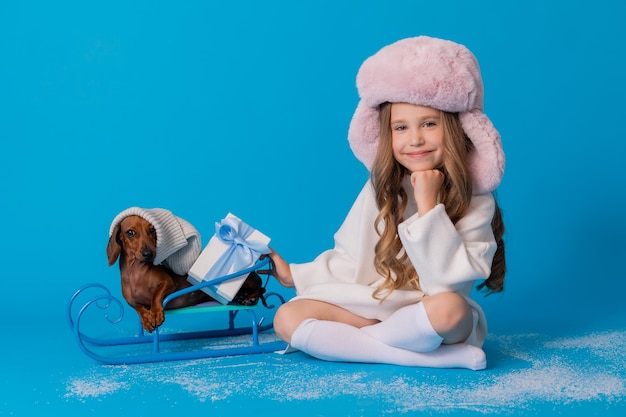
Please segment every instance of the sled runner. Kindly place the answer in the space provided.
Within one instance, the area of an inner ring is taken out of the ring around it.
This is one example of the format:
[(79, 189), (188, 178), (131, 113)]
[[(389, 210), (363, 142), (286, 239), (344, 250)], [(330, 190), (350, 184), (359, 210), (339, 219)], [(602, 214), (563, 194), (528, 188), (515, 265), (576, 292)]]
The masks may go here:
[[(70, 299), (67, 306), (67, 319), (79, 347), (88, 356), (105, 364), (128, 364), (183, 360), (274, 352), (285, 349), (286, 344), (270, 334), (263, 333), (274, 328), (272, 323), (263, 324), (264, 318), (258, 319), (257, 314), (262, 308), (273, 316), (276, 305), (265, 302), (275, 297), (281, 305), (286, 301), (279, 293), (266, 293), (263, 301), (251, 306), (232, 304), (225, 305), (215, 302), (177, 309), (166, 310), (166, 322), (150, 334), (146, 334), (137, 315), (138, 331), (129, 330), (129, 326), (124, 325), (125, 302), (114, 296), (106, 286), (95, 282), (79, 288)], [(164, 307), (173, 299), (189, 292), (216, 285), (266, 267), (271, 261), (266, 257), (248, 268), (225, 276), (202, 282), (171, 294), (162, 301)], [(212, 330), (210, 324), (219, 314), (228, 316), (228, 324)], [(94, 322), (104, 323), (110, 330), (104, 329)], [(200, 330), (185, 325), (200, 324)], [(269, 275), (264, 285), (269, 281)]]

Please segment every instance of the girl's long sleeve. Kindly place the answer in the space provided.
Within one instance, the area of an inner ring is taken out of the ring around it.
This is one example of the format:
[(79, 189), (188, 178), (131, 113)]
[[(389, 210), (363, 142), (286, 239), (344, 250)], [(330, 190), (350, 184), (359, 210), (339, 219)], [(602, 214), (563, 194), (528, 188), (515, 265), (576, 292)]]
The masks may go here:
[(421, 217), (416, 213), (398, 226), (398, 232), (408, 256), (417, 271), (422, 291), (426, 294), (434, 294), (446, 291), (458, 291), (469, 283), (489, 276), (496, 245), (491, 226), (491, 222), (495, 208), (495, 201), (491, 194), (473, 196), (466, 215), (454, 225), (448, 216), (443, 205), (439, 204), (425, 215)]

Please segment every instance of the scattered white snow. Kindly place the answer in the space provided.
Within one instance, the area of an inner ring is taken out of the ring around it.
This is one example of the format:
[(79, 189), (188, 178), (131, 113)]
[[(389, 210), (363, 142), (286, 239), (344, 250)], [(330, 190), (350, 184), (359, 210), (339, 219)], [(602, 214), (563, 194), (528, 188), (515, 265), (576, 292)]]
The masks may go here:
[[(448, 411), (463, 409), (489, 414), (500, 413), (511, 408), (524, 409), (537, 402), (548, 402), (556, 405), (595, 401), (612, 402), (621, 401), (626, 393), (626, 331), (611, 331), (588, 334), (580, 337), (550, 338), (535, 334), (527, 334), (491, 337), (491, 350), (499, 353), (502, 366), (494, 366), (484, 371), (461, 373), (456, 384), (425, 372), (412, 374), (407, 368), (399, 368), (398, 377), (378, 376), (375, 368), (359, 367), (355, 372), (327, 373), (314, 361), (299, 361), (290, 355), (265, 356), (260, 360), (254, 355), (238, 361), (231, 358), (216, 358), (165, 364), (151, 364), (110, 367), (95, 365), (90, 376), (68, 378), (65, 397), (83, 399), (110, 395), (148, 383), (176, 386), (201, 402), (216, 402), (244, 396), (251, 393), (258, 398), (282, 402), (322, 400), (342, 396), (369, 398), (384, 406), (389, 413), (419, 410)], [(230, 346), (246, 339), (228, 338), (222, 344)]]

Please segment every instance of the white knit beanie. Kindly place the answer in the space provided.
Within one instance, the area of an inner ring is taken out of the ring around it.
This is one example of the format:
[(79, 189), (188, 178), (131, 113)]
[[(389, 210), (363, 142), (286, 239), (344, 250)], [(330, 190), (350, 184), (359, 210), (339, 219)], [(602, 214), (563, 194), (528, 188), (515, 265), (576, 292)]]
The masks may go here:
[(145, 209), (137, 207), (131, 207), (116, 215), (110, 227), (109, 236), (110, 238), (115, 227), (126, 217), (136, 215), (143, 218), (154, 226), (157, 234), (156, 254), (153, 263), (155, 265), (163, 264), (179, 275), (186, 275), (202, 251), (201, 237), (197, 230), (187, 221), (174, 215), (168, 210), (159, 208)]

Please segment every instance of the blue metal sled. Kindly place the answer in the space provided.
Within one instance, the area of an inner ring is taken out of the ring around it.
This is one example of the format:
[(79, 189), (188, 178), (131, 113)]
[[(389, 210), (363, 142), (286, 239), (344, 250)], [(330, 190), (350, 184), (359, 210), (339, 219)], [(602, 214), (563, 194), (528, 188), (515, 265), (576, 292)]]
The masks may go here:
[[(173, 332), (160, 332), (158, 327), (150, 334), (146, 334), (139, 320), (138, 331), (133, 335), (128, 336), (118, 335), (126, 330), (122, 324), (125, 303), (116, 298), (104, 285), (93, 283), (79, 288), (70, 299), (67, 306), (67, 319), (76, 341), (83, 352), (89, 357), (106, 364), (130, 364), (197, 359), (212, 357), (242, 355), (275, 352), (285, 349), (286, 344), (275, 339), (264, 342), (260, 341), (260, 333), (273, 329), (273, 324), (263, 324), (263, 319), (258, 320), (256, 313), (261, 306), (224, 305), (220, 304), (192, 306), (178, 309), (166, 310), (166, 317), (181, 316), (191, 314), (197, 319), (199, 314), (211, 314), (228, 313), (228, 325), (222, 329), (214, 330), (186, 331), (179, 329)], [(198, 284), (173, 293), (163, 300), (164, 307), (172, 300), (181, 295), (223, 282), (260, 269), (270, 264), (269, 257), (258, 261), (251, 267), (235, 273)], [(117, 327), (113, 335), (95, 336), (92, 328), (91, 337), (83, 329), (90, 320), (84, 318), (90, 313), (98, 312), (105, 318), (107, 323)], [(243, 335), (251, 335), (243, 341), (222, 347), (204, 343), (201, 347), (191, 342), (214, 340)], [(239, 313), (248, 315), (250, 325), (236, 326), (236, 319)], [(283, 297), (276, 293), (265, 293), (265, 299), (277, 298), (281, 304), (285, 302)], [(80, 305), (78, 300), (87, 296), (90, 292), (92, 297)], [(268, 303), (267, 309), (272, 310), (277, 306)]]

